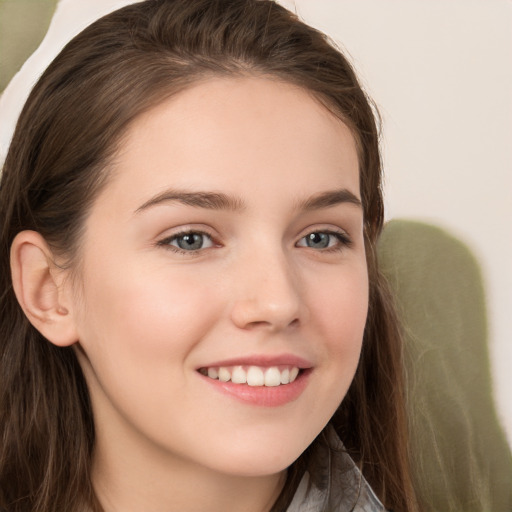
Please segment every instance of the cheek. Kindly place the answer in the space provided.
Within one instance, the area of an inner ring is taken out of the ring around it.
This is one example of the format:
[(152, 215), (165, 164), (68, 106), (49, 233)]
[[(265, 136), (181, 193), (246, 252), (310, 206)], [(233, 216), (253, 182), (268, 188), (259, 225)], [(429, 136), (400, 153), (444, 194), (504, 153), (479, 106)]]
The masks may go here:
[(329, 378), (325, 381), (334, 389), (334, 393), (341, 400), (346, 392), (358, 365), (368, 310), (368, 276), (365, 264), (355, 264), (332, 276), (327, 287), (322, 292), (318, 291), (316, 298), (310, 301), (312, 308), (313, 327), (320, 335), (324, 345), (323, 356), (329, 369)]
[(309, 390), (309, 414), (312, 419), (308, 432), (312, 440), (331, 418), (344, 398), (354, 377), (359, 361), (368, 307), (368, 280), (365, 260), (353, 260), (345, 266), (328, 269), (320, 275), (317, 273), (315, 281), (308, 282), (307, 302), (309, 306), (309, 322), (307, 338), (316, 344), (318, 357), (316, 371), (311, 375), (315, 385)]
[(360, 263), (348, 266), (341, 272), (334, 272), (330, 279), (325, 279), (326, 285), (322, 290), (317, 290), (315, 299), (309, 301), (314, 309), (313, 316), (317, 318), (321, 326), (326, 330), (325, 335), (330, 345), (333, 350), (343, 350), (354, 341), (361, 342), (368, 310), (368, 277), (366, 266)]
[(101, 355), (109, 351), (119, 359), (135, 359), (139, 367), (143, 361), (168, 361), (185, 355), (201, 338), (218, 316), (212, 287), (202, 287), (199, 279), (190, 279), (190, 276), (148, 267), (141, 273), (137, 267), (132, 269), (125, 266), (121, 272), (113, 267), (109, 269), (104, 266), (102, 272), (90, 273), (84, 281), (84, 304), (80, 324), (80, 340), (86, 351), (101, 350)]
[(125, 265), (122, 272), (104, 266), (101, 272), (87, 275), (80, 327), (80, 343), (86, 356), (81, 361), (89, 386), (96, 416), (100, 422), (117, 424), (117, 415), (111, 411), (117, 410), (137, 428), (163, 443), (159, 436), (177, 435), (175, 416), (181, 414), (194, 397), (190, 395), (191, 365), (189, 356), (218, 319), (217, 303), (212, 296), (216, 288), (202, 286), (199, 277), (195, 278), (167, 269), (146, 267), (142, 274), (135, 265), (132, 269)]

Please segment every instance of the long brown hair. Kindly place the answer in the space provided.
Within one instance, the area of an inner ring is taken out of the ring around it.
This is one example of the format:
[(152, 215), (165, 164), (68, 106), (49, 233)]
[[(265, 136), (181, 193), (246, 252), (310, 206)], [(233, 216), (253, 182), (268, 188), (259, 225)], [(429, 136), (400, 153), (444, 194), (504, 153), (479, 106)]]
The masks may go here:
[[(269, 0), (149, 0), (125, 7), (95, 22), (70, 42), (45, 72), (32, 92), (21, 115), (4, 165), (0, 194), (0, 506), (14, 512), (48, 512), (101, 510), (91, 485), (90, 470), (94, 446), (94, 421), (86, 383), (72, 348), (57, 348), (29, 324), (15, 298), (9, 271), (9, 248), (17, 232), (28, 229), (40, 232), (56, 253), (65, 256), (72, 266), (77, 255), (85, 216), (108, 177), (107, 167), (131, 121), (142, 112), (197, 81), (212, 76), (264, 75), (304, 87), (351, 128), (359, 150), (361, 194), (365, 221), (365, 240), (370, 281), (370, 304), (360, 363), (354, 381), (331, 422), (385, 506), (396, 511), (415, 510), (415, 500), (409, 476), (400, 338), (391, 298), (378, 270), (375, 247), (383, 222), (379, 137), (374, 112), (349, 63), (326, 36), (301, 22), (295, 15)], [(290, 468), (288, 482), (273, 510), (283, 510), (304, 470), (304, 455)]]

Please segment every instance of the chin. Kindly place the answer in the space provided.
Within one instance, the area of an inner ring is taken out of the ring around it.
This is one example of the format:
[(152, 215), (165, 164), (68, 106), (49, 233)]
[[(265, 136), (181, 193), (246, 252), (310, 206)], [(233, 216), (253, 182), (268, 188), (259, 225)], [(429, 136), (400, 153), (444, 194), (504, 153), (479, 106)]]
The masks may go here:
[(272, 437), (268, 441), (261, 439), (251, 442), (238, 439), (230, 444), (229, 448), (222, 450), (223, 457), (216, 457), (216, 465), (221, 473), (248, 477), (260, 477), (279, 473), (285, 470), (296, 461), (316, 436), (311, 439), (297, 439), (295, 443), (290, 442), (290, 436), (282, 435)]

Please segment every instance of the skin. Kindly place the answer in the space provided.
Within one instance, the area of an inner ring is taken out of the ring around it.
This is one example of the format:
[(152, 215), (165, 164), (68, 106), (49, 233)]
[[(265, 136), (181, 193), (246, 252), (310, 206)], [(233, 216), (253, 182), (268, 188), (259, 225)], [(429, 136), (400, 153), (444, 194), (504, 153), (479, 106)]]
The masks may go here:
[[(44, 334), (56, 344), (74, 344), (91, 392), (97, 435), (93, 480), (106, 511), (233, 511), (260, 512), (268, 510), (283, 486), (286, 469), (323, 429), (345, 395), (357, 367), (368, 306), (368, 283), (363, 236), (363, 213), (356, 201), (342, 201), (327, 207), (305, 208), (304, 203), (327, 191), (344, 190), (359, 198), (359, 176), (356, 146), (349, 129), (304, 90), (269, 78), (207, 79), (154, 108), (134, 121), (118, 152), (109, 182), (96, 200), (86, 221), (77, 279), (48, 278), (43, 294), (47, 311), (54, 305), (55, 324), (67, 322), (62, 336)], [(277, 408), (246, 404), (215, 390), (196, 369), (227, 358), (291, 354), (307, 360), (312, 368), (306, 387), (298, 398)], [(215, 192), (234, 198), (230, 207), (210, 209), (168, 200), (150, 202), (168, 190)], [(28, 284), (30, 263), (49, 251), (37, 237), (26, 233), (17, 239), (14, 252)], [(177, 252), (177, 234), (185, 231), (207, 232), (200, 250)], [(338, 232), (348, 243), (326, 234), (328, 248), (307, 246), (306, 234)]]

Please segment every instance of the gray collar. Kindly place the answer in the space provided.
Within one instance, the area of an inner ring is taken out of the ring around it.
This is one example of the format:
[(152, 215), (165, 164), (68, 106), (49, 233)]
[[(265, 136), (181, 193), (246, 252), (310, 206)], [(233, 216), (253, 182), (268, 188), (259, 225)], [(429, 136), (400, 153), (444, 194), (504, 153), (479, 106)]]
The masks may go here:
[(309, 465), (307, 470), (299, 485), (292, 501), (286, 512), (385, 512), (385, 508), (376, 496), (349, 455), (332, 427), (328, 428), (314, 444)]

